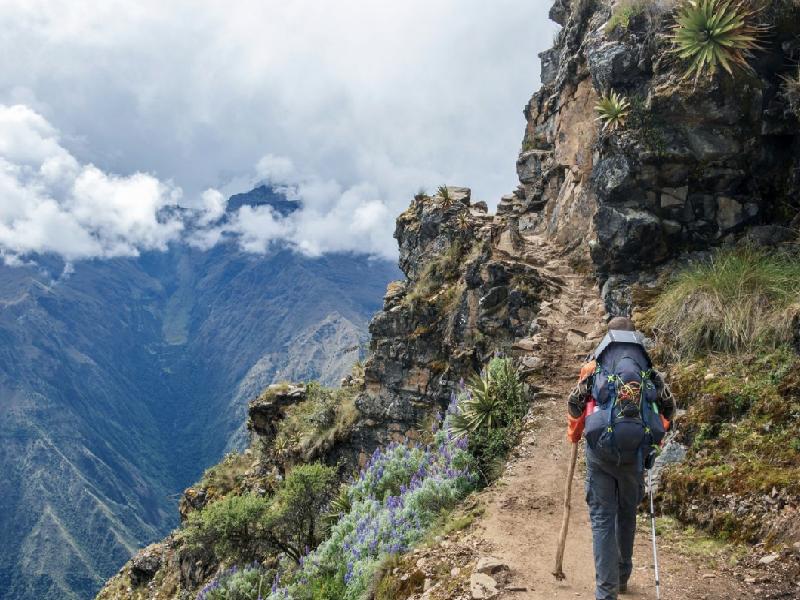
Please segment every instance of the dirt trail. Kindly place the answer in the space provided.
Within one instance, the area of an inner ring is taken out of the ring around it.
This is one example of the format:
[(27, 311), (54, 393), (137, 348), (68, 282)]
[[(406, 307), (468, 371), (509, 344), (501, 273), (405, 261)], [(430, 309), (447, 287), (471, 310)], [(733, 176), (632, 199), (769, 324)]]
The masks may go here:
[[(520, 589), (502, 592), (500, 598), (561, 600), (594, 597), (594, 572), (589, 521), (584, 495), (584, 465), (581, 451), (573, 485), (572, 512), (564, 562), (565, 581), (559, 583), (551, 574), (562, 515), (563, 493), (570, 447), (565, 435), (565, 398), (574, 384), (581, 360), (604, 333), (603, 307), (593, 281), (574, 272), (548, 242), (532, 236), (525, 238), (523, 252), (504, 252), (503, 243), (499, 243), (498, 252), (535, 265), (547, 276), (558, 283), (561, 291), (550, 303), (545, 303), (538, 319), (540, 330), (533, 339), (538, 347), (532, 354), (544, 359), (536, 380), (543, 390), (537, 395), (520, 444), (514, 453), (502, 478), (482, 494), (486, 511), (477, 522), (474, 534), (480, 541), (481, 551), (496, 556), (511, 567), (511, 586)], [(720, 599), (749, 598), (731, 575), (717, 571), (701, 560), (687, 558), (671, 548), (668, 540), (660, 540), (662, 595), (663, 599)], [(649, 528), (640, 522), (634, 558), (634, 570), (626, 599), (655, 598)]]

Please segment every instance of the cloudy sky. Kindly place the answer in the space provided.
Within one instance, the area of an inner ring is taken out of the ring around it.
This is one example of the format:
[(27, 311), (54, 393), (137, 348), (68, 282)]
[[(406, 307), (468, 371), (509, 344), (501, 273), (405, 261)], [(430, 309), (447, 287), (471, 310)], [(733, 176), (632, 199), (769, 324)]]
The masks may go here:
[[(0, 252), (8, 263), (35, 252), (54, 252), (69, 260), (130, 255), (179, 241), (208, 246), (224, 236), (236, 236), (243, 248), (259, 253), (279, 239), (308, 254), (353, 250), (394, 257), (393, 220), (420, 187), (433, 190), (442, 183), (472, 186), (474, 197), (493, 203), (516, 186), (514, 163), (523, 131), (522, 107), (539, 84), (539, 52), (550, 45), (556, 26), (546, 18), (550, 0), (405, 0), (396, 3), (355, 0), (152, 1), (6, 0), (0, 3)], [(265, 180), (285, 187), (304, 207), (288, 219), (246, 207), (220, 227), (226, 197)], [(196, 209), (190, 220), (164, 208), (177, 203)]]

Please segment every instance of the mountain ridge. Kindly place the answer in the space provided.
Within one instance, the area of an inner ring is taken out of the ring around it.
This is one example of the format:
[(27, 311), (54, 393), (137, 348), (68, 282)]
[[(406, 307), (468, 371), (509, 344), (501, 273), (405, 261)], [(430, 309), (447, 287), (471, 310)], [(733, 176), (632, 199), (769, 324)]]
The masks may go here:
[[(147, 252), (136, 258), (77, 262), (67, 272), (62, 260), (49, 256), (37, 257), (35, 266), (1, 267), (0, 356), (0, 399), (0, 471), (15, 493), (0, 497), (0, 533), (9, 543), (0, 562), (0, 598), (85, 598), (142, 544), (162, 536), (176, 523), (176, 495), (227, 450), (242, 444), (240, 429), (252, 391), (285, 376), (337, 382), (358, 358), (369, 318), (382, 289), (397, 271), (388, 262), (350, 255), (307, 258), (279, 246), (265, 255), (244, 254), (231, 240), (206, 251), (176, 243), (165, 252)], [(294, 338), (298, 331), (311, 340), (315, 333), (324, 343), (317, 355), (302, 353), (309, 340)], [(346, 349), (344, 356), (328, 356)], [(279, 202), (278, 194), (265, 200)]]

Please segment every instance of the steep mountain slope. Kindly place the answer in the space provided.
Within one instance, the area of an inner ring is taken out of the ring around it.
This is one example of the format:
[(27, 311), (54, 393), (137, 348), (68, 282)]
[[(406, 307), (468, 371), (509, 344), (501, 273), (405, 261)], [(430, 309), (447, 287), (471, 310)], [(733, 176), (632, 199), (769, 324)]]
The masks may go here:
[[(358, 358), (366, 335), (366, 325), (386, 284), (397, 272), (389, 262), (347, 255), (310, 259), (279, 248), (265, 256), (242, 253), (231, 243), (205, 251), (177, 245), (164, 253), (149, 253), (138, 258), (77, 263), (72, 273), (54, 277), (65, 265), (49, 257), (37, 257), (37, 266), (3, 267), (0, 276), (0, 474), (5, 486), (0, 498), (0, 536), (5, 542), (0, 558), (0, 598), (85, 598), (139, 546), (160, 536), (176, 524), (176, 495), (229, 448), (240, 445), (246, 402), (269, 383), (282, 379), (338, 381)], [(291, 209), (287, 201), (263, 188), (232, 198), (231, 205), (274, 203), (278, 211)]]

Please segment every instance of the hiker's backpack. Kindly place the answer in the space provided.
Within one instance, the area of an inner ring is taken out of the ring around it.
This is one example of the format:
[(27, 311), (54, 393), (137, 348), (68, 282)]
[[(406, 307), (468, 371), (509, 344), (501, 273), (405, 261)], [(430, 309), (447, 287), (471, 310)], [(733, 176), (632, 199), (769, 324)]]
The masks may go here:
[(592, 392), (597, 408), (586, 419), (584, 434), (588, 445), (600, 459), (619, 465), (638, 464), (640, 468), (650, 468), (666, 432), (658, 412), (656, 387), (653, 378), (652, 364), (644, 346), (642, 336), (637, 332), (611, 330), (592, 353), (596, 364)]

